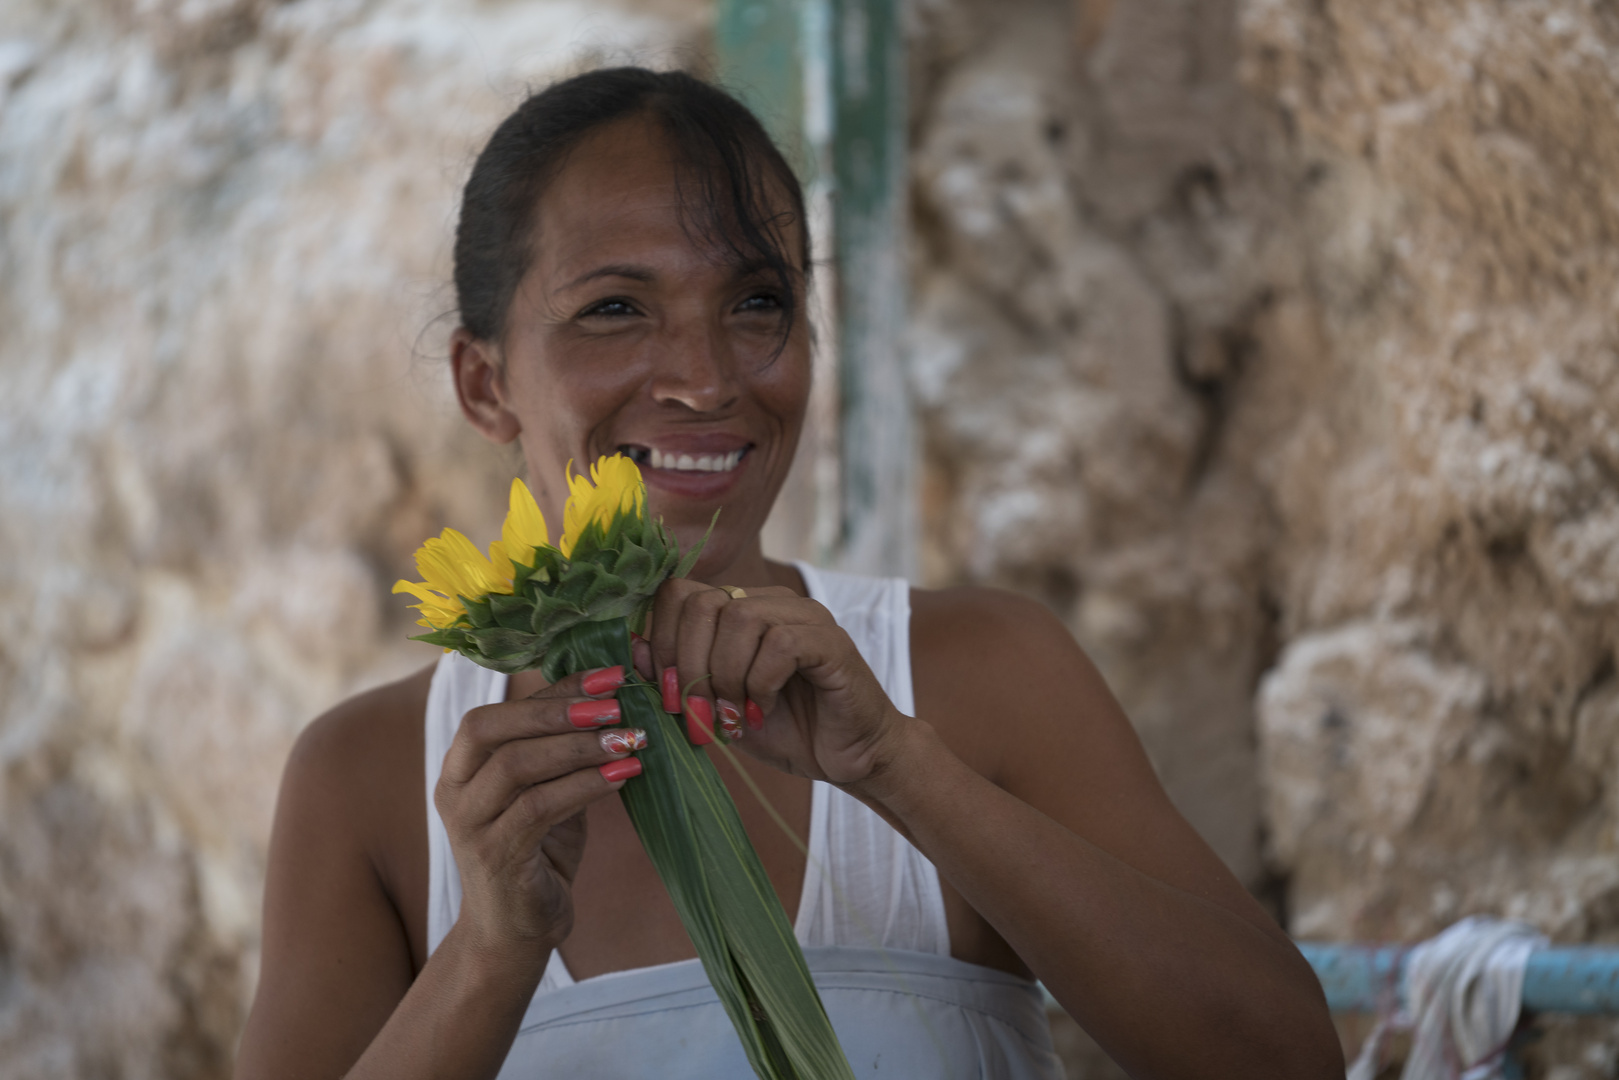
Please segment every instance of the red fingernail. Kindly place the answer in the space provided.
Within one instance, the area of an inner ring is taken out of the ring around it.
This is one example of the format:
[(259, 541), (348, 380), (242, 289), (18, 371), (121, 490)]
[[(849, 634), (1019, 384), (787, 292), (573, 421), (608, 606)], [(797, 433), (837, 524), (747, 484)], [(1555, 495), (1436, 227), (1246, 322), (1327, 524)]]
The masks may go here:
[(615, 754), (627, 754), (647, 747), (647, 733), (641, 729), (622, 729), (603, 733), (599, 736), (600, 744), (605, 752)]
[(633, 643), (644, 642), (647, 640), (639, 634), (631, 630), (630, 637)]
[(640, 775), (642, 771), (642, 762), (637, 758), (631, 757), (607, 763), (599, 767), (599, 772), (608, 783), (618, 783)]
[(623, 665), (617, 665), (587, 672), (581, 679), (581, 686), (584, 693), (590, 696), (599, 696), (617, 690), (625, 681)]
[(609, 700), (577, 702), (569, 706), (567, 712), (569, 722), (574, 726), (580, 728), (594, 728), (617, 722), (621, 717), (621, 709), (618, 701), (613, 699)]
[(682, 711), (680, 704), (680, 685), (678, 672), (676, 668), (672, 666), (664, 669), (661, 686), (662, 692), (662, 702), (664, 711), (673, 714), (678, 714)]
[(733, 742), (742, 737), (744, 733), (742, 725), (742, 712), (736, 705), (725, 699), (717, 699), (720, 715), (719, 726), (727, 742)]
[(762, 709), (750, 698), (745, 700), (744, 707), (744, 715), (748, 726), (756, 730), (762, 729), (764, 725), (764, 715)]
[(713, 718), (711, 704), (707, 698), (699, 697), (688, 697), (686, 701), (686, 713), (688, 737), (694, 745), (706, 745), (713, 742)]

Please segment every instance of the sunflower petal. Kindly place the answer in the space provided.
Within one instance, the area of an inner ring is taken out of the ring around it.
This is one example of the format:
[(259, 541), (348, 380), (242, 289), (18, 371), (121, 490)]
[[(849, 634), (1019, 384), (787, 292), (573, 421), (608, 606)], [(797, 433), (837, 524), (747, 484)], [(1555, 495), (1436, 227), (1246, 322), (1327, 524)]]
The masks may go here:
[(535, 549), (550, 544), (547, 525), (532, 493), (522, 480), (514, 478), (510, 492), (509, 509), (502, 531), (502, 540), (506, 545), (509, 553), (515, 558), (520, 552), (518, 543)]

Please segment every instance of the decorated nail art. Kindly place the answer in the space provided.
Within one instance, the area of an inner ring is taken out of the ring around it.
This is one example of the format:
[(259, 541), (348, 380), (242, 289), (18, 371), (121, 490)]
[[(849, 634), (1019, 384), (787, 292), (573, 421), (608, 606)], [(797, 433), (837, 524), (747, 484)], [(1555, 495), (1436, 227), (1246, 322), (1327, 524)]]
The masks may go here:
[(713, 732), (714, 726), (711, 702), (706, 697), (687, 697), (685, 714), (689, 739), (695, 745), (706, 745), (713, 742)]
[(598, 771), (608, 783), (617, 783), (642, 774), (642, 762), (637, 758), (631, 757), (610, 762), (600, 766)]
[(599, 737), (600, 743), (604, 751), (615, 754), (627, 754), (647, 747), (647, 734), (645, 730), (632, 728), (600, 733)]
[(584, 693), (594, 697), (609, 693), (616, 690), (624, 684), (625, 679), (623, 665), (593, 670), (584, 674), (581, 680), (581, 686)]
[(678, 670), (672, 666), (664, 669), (661, 680), (662, 702), (664, 711), (673, 714), (678, 714), (682, 711), (680, 704), (680, 684)]
[(762, 729), (764, 725), (764, 715), (762, 709), (749, 697), (744, 704), (744, 715), (747, 725), (756, 730)]
[(742, 711), (733, 703), (723, 698), (716, 701), (720, 713), (719, 724), (723, 736), (727, 742), (733, 742), (741, 738), (745, 732), (742, 726)]
[(569, 721), (574, 727), (587, 729), (599, 727), (618, 722), (621, 717), (621, 710), (618, 701), (614, 699), (577, 702), (570, 705), (567, 711)]

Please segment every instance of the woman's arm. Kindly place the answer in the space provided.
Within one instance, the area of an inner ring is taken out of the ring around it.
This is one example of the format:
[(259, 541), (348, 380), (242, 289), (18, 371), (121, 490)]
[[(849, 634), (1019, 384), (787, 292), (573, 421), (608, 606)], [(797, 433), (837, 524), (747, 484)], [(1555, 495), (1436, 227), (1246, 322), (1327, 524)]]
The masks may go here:
[(898, 714), (847, 637), (820, 605), (777, 589), (750, 590), (742, 600), (695, 582), (669, 582), (660, 593), (654, 621), (654, 662), (678, 668), (680, 682), (708, 673), (694, 690), (735, 704), (751, 698), (765, 715), (764, 729), (746, 735), (741, 747), (783, 768), (838, 784), (870, 805), (915, 842), (959, 893), (1116, 1060), (1141, 1077), (1341, 1077), (1342, 1057), (1318, 982), (1298, 952), (1169, 803), (1132, 729), (1093, 667), (1059, 622), (1037, 604), (982, 589), (922, 599), (912, 614), (913, 672), (921, 720)]
[[(376, 839), (404, 809), (384, 794), (403, 776), (421, 790), (421, 742), (414, 740), (414, 760), (401, 760), (399, 728), (387, 697), (366, 696), (316, 721), (299, 739), (284, 775), (272, 839), (266, 889), (263, 958), (259, 989), (236, 1062), (238, 1080), (298, 1077), (490, 1079), (498, 1073), (550, 955), (572, 925), (570, 886), (583, 850), (585, 806), (623, 785), (603, 776), (598, 766), (627, 756), (569, 720), (570, 705), (598, 706), (572, 676), (530, 699), (474, 709), (460, 725), (434, 799), (451, 837), (463, 883), (462, 913), (415, 978), (406, 925), (384, 881)], [(418, 797), (413, 810), (425, 820), (425, 806)]]
[(1144, 1077), (1341, 1077), (1342, 1056), (1317, 980), (1297, 950), (1168, 801), (1132, 728), (1098, 674), (1061, 624), (1040, 605), (998, 592), (965, 590), (924, 599), (915, 619), (913, 658), (919, 712), (937, 724), (898, 716), (872, 776), (848, 788), (901, 826), (961, 895), (1019, 955), (1073, 1016), (1133, 1075)]

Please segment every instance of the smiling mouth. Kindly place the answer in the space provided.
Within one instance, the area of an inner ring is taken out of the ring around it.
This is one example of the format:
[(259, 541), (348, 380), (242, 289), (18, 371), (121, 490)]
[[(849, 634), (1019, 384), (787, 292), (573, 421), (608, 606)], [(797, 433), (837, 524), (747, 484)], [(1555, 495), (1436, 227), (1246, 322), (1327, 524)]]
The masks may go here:
[(640, 466), (656, 469), (695, 473), (723, 473), (733, 471), (754, 447), (750, 445), (725, 454), (699, 454), (664, 452), (657, 448), (630, 444), (618, 446), (618, 452), (623, 454)]

